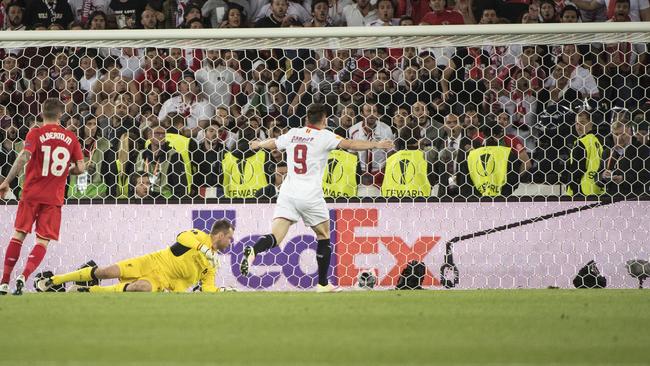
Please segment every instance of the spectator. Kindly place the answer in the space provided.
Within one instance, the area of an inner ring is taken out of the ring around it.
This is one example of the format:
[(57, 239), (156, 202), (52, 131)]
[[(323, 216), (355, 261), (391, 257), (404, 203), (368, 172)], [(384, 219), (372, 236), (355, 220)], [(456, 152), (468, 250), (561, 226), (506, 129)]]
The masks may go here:
[(104, 14), (106, 14), (109, 8), (108, 7), (110, 0), (68, 0), (68, 4), (69, 3), (74, 14), (75, 20), (77, 22), (85, 25), (90, 23), (92, 18), (92, 14), (96, 12), (101, 12)]
[(200, 8), (192, 3), (188, 3), (183, 9), (182, 14), (182, 21), (176, 27), (183, 28), (189, 28), (189, 22), (194, 19), (202, 19), (202, 12)]
[(255, 26), (257, 28), (277, 28), (288, 25), (291, 18), (287, 13), (288, 7), (289, 7), (288, 0), (271, 0), (270, 9), (270, 14), (267, 15), (256, 21)]
[[(412, 119), (410, 115), (410, 109), (408, 105), (400, 105), (394, 112), (391, 121), (391, 128), (393, 132), (396, 136), (399, 136), (399, 132), (404, 128), (411, 123)], [(398, 147), (397, 150), (403, 150), (403, 148)]]
[(101, 11), (96, 11), (91, 13), (86, 24), (86, 28), (92, 30), (102, 30), (106, 29), (107, 21), (107, 17), (105, 13)]
[(199, 148), (194, 152), (192, 160), (197, 166), (197, 173), (195, 176), (193, 184), (199, 187), (217, 187), (221, 181), (220, 177), (222, 173), (221, 164), (223, 158), (225, 147), (223, 141), (220, 137), (219, 127), (213, 124), (206, 127), (203, 141), (199, 144)]
[(200, 85), (203, 93), (209, 96), (210, 103), (215, 107), (232, 105), (233, 97), (232, 91), (235, 87), (239, 87), (244, 81), (237, 71), (227, 66), (225, 59), (231, 57), (232, 51), (226, 50), (208, 50), (205, 58), (203, 62), (203, 67), (196, 72), (196, 80)]
[[(573, 3), (582, 10), (593, 11), (597, 12), (600, 11), (606, 11), (605, 17), (608, 19), (612, 19), (615, 15), (617, 5), (619, 1), (613, 2), (606, 0), (573, 0)], [(650, 21), (650, 3), (646, 0), (624, 0), (620, 3), (628, 3), (629, 15), (631, 21)], [(602, 20), (597, 14), (596, 18)]]
[(198, 87), (193, 73), (187, 72), (183, 74), (183, 78), (178, 85), (178, 94), (165, 102), (162, 106), (158, 118), (161, 120), (170, 113), (173, 114), (177, 113), (186, 118), (187, 126), (191, 131), (193, 137), (201, 140), (199, 133), (208, 125), (211, 118), (214, 114), (214, 109), (198, 90)]
[(497, 24), (499, 21), (499, 17), (498, 17), (496, 9), (492, 8), (484, 8), (482, 14), (479, 24)]
[(140, 16), (147, 6), (147, 1), (141, 0), (111, 0), (109, 7), (109, 11), (115, 18), (116, 24), (118, 29), (134, 29), (140, 25)]
[(356, 118), (358, 115), (358, 111), (356, 107), (352, 105), (349, 105), (342, 108), (340, 112), (340, 116), (337, 118), (338, 123), (333, 130), (335, 134), (344, 138), (348, 138), (348, 131), (356, 122)]
[[(348, 133), (349, 138), (355, 140), (363, 140), (370, 141), (375, 140), (394, 139), (395, 137), (390, 127), (383, 122), (379, 121), (379, 117), (376, 104), (369, 103), (365, 103), (362, 108), (361, 113), (362, 121), (349, 128)], [(380, 186), (383, 179), (383, 170), (385, 166), (387, 155), (385, 150), (374, 149), (358, 153), (361, 166), (363, 184), (368, 185), (374, 184)]]
[(371, 4), (370, 0), (355, 0), (357, 1), (344, 7), (342, 12), (345, 22), (347, 26), (364, 26), (369, 24), (376, 20), (377, 20), (377, 13)]
[(204, 27), (204, 25), (201, 19), (197, 18), (192, 18), (194, 19), (189, 20), (187, 24), (187, 28), (192, 29), (203, 29)]
[(188, 184), (185, 172), (185, 165), (180, 156), (170, 145), (165, 139), (166, 133), (165, 129), (159, 124), (154, 124), (151, 128), (151, 139), (150, 145), (140, 152), (136, 164), (136, 172), (141, 173), (148, 174), (151, 185), (150, 189), (150, 193), (153, 197), (178, 198), (186, 197)]
[(90, 56), (83, 56), (80, 60), (79, 65), (82, 75), (79, 81), (79, 86), (81, 90), (85, 93), (92, 91), (100, 76), (98, 73), (98, 66), (95, 58)]
[(7, 5), (5, 9), (6, 15), (5, 25), (4, 29), (11, 31), (22, 31), (27, 29), (24, 22), (24, 8), (17, 3), (12, 2)]
[(330, 11), (329, 0), (316, 0), (312, 2), (311, 9), (311, 13), (312, 17), (311, 21), (309, 21), (303, 24), (306, 27), (327, 27), (332, 26), (331, 20), (329, 12)]
[[(293, 24), (302, 24), (306, 23), (310, 21), (312, 17), (307, 9), (303, 4), (304, 0), (288, 0), (287, 5), (286, 12), (287, 22), (296, 22)], [(255, 19), (257, 21), (269, 16), (273, 13), (272, 4), (265, 4), (260, 10)], [(286, 24), (282, 26), (287, 26)]]
[(69, 182), (68, 197), (79, 198), (97, 198), (105, 196), (106, 192), (106, 187), (104, 184), (102, 174), (103, 168), (103, 159), (105, 151), (109, 149), (109, 142), (101, 136), (101, 131), (98, 127), (97, 120), (93, 115), (87, 115), (84, 120), (83, 127), (79, 129), (79, 137), (86, 166), (86, 172), (80, 175), (70, 177)]
[(217, 107), (215, 115), (211, 123), (213, 125), (218, 129), (218, 137), (227, 150), (231, 151), (235, 149), (239, 135), (237, 132), (233, 132), (235, 123), (233, 119), (229, 114), (228, 109), (224, 106), (220, 106), (222, 107)]
[(576, 23), (581, 19), (579, 10), (574, 6), (572, 5), (566, 5), (563, 9), (560, 15), (560, 22), (563, 23)]
[(521, 171), (522, 173), (531, 169), (532, 165), (532, 161), (524, 144), (522, 139), (512, 132), (517, 132), (518, 128), (513, 128), (510, 116), (507, 112), (503, 112), (498, 115), (497, 120), (498, 125), (503, 129), (503, 134), (496, 137), (503, 141), (503, 146), (509, 147), (518, 154), (519, 159), (521, 162)]
[(598, 98), (600, 94), (596, 81), (589, 68), (584, 65), (583, 58), (576, 45), (564, 45), (562, 48), (562, 53), (559, 58), (563, 62), (572, 67), (573, 70), (569, 84), (571, 88), (575, 90), (580, 94), (581, 98)]
[[(453, 112), (464, 112), (465, 107), (471, 104), (477, 108), (483, 101), (483, 97), (486, 90), (485, 86), (482, 82), (484, 69), (490, 64), (490, 58), (488, 53), (480, 48), (472, 47), (459, 47), (454, 55), (449, 61), (449, 63), (443, 74), (441, 86), (442, 92), (442, 100), (450, 104), (459, 103)], [(453, 100), (449, 97), (453, 96), (451, 90), (455, 93)]]
[(553, 0), (542, 0), (540, 7), (540, 21), (543, 23), (558, 23), (558, 17), (556, 9)]
[[(530, 75), (525, 71), (517, 76), (519, 77), (512, 81), (514, 85), (508, 92), (499, 97), (499, 102), (507, 113), (511, 116), (513, 125), (517, 127), (524, 138), (530, 137), (530, 133), (537, 120), (538, 105), (537, 95), (532, 89), (530, 83)], [(531, 141), (526, 144), (531, 150), (534, 149), (534, 143)]]
[(218, 28), (243, 28), (248, 24), (248, 20), (246, 16), (243, 12), (243, 8), (237, 4), (229, 2), (225, 13), (221, 21), (218, 25)]
[(464, 130), (459, 121), (459, 117), (453, 114), (448, 114), (445, 118), (439, 137), (435, 138), (432, 143), (432, 149), (426, 155), (428, 162), (433, 165), (433, 171), (439, 186), (438, 196), (454, 196), (458, 194), (457, 175), (459, 171), (458, 162), (459, 151), (465, 146), (470, 145), (464, 135)]
[(146, 9), (142, 11), (140, 18), (140, 26), (142, 29), (149, 30), (154, 30), (158, 28), (158, 20), (154, 11), (150, 9)]
[(397, 25), (398, 20), (394, 18), (394, 5), (393, 0), (379, 0), (376, 5), (377, 7), (377, 15), (378, 19), (366, 25), (370, 26), (388, 26)]
[(650, 193), (650, 146), (640, 143), (633, 138), (633, 132), (629, 123), (615, 121), (611, 127), (611, 132), (613, 143), (609, 148), (605, 150), (603, 158), (605, 162), (604, 169), (600, 174), (601, 182), (604, 186), (607, 194), (614, 195), (620, 195), (637, 197), (645, 194)]
[(38, 24), (48, 27), (52, 24), (57, 24), (64, 28), (62, 29), (67, 29), (70, 23), (74, 22), (74, 15), (67, 0), (34, 0), (28, 4), (28, 6), (25, 12), (25, 26), (34, 28)]
[(650, 145), (650, 123), (648, 123), (646, 118), (646, 120), (638, 124), (636, 133), (634, 137), (636, 142), (641, 145)]
[(474, 16), (472, 9), (472, 5), (473, 0), (455, 0), (454, 10), (458, 12), (463, 16), (464, 24), (476, 24), (477, 22)]
[(143, 172), (138, 173), (132, 173), (130, 181), (131, 190), (133, 193), (133, 197), (139, 199), (152, 199), (157, 196), (152, 192), (152, 184), (150, 179), (150, 175)]
[(442, 25), (465, 24), (465, 22), (462, 14), (454, 10), (450, 10), (446, 9), (446, 0), (431, 0), (430, 3), (432, 11), (428, 12), (421, 20), (419, 24), (422, 25)]
[[(4, 118), (3, 121), (2, 128), (0, 128), (0, 176), (4, 179), (8, 174), (17, 156), (17, 145), (19, 142), (18, 129), (10, 124), (4, 123)], [(18, 194), (18, 180), (14, 180), (11, 185), (11, 190), (16, 197)], [(0, 108), (4, 109), (6, 107), (2, 106)], [(0, 196), (0, 199), (6, 198)], [(10, 191), (9, 195), (12, 194)], [(10, 196), (5, 197), (9, 198)]]
[(407, 104), (412, 105), (417, 102), (420, 101), (427, 103), (431, 102), (431, 95), (428, 90), (425, 89), (425, 85), (418, 77), (418, 73), (419, 65), (413, 64), (407, 67), (406, 67), (403, 73), (403, 79), (398, 84), (398, 92), (392, 96), (393, 102), (397, 105)]

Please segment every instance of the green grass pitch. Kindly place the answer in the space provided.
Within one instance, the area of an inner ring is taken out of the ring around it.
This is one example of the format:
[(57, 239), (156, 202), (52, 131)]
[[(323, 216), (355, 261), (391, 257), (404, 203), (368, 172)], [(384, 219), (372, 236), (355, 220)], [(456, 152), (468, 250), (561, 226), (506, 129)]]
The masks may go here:
[(0, 296), (0, 365), (374, 365), (633, 365), (650, 364), (650, 290), (476, 290), (472, 291), (354, 292), (334, 294), (260, 292), (215, 294), (28, 294), (22, 297)]

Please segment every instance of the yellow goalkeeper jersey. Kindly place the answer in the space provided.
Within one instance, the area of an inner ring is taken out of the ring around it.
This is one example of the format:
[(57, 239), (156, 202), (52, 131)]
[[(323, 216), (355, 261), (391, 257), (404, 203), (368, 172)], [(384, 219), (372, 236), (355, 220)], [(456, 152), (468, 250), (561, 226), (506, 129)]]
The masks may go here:
[(214, 268), (212, 264), (198, 249), (202, 246), (210, 248), (212, 245), (209, 234), (197, 229), (192, 229), (179, 234), (176, 239), (176, 243), (167, 248), (151, 254), (157, 265), (159, 274), (165, 277), (168, 282), (169, 286), (168, 290), (176, 292), (183, 292), (200, 281), (202, 282), (202, 292), (217, 292), (218, 290), (215, 285), (216, 268)]

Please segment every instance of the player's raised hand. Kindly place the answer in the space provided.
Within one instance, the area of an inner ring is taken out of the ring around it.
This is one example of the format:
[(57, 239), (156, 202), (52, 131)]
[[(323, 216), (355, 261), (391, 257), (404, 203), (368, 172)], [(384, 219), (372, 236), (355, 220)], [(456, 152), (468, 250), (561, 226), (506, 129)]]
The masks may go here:
[(391, 140), (382, 140), (378, 142), (377, 147), (377, 148), (382, 149), (387, 149), (385, 150), (393, 149), (394, 147), (394, 142)]
[(253, 140), (249, 142), (249, 146), (252, 150), (256, 150), (260, 148), (260, 141), (258, 140)]

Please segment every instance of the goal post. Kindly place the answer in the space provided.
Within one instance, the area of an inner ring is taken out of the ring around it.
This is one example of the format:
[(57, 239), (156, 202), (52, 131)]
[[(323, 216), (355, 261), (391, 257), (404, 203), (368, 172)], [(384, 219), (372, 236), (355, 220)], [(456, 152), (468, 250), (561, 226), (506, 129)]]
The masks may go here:
[[(26, 132), (39, 123), (40, 104), (48, 97), (60, 98), (67, 107), (61, 124), (78, 135), (90, 171), (68, 182), (60, 245), (52, 246), (43, 270), (68, 271), (91, 259), (102, 265), (160, 249), (187, 228), (208, 229), (215, 220), (226, 218), (237, 226), (234, 245), (222, 255), (217, 284), (247, 290), (305, 290), (316, 286), (315, 235), (301, 223), (292, 228), (285, 243), (258, 258), (249, 277), (242, 276), (239, 269), (243, 248), (269, 232), (277, 192), (291, 167), (281, 151), (259, 153), (248, 150), (250, 140), (276, 137), (304, 124), (307, 107), (314, 102), (326, 105), (329, 129), (343, 138), (372, 140), (394, 139), (395, 150), (353, 153), (337, 149), (324, 164), (323, 190), (329, 203), (333, 253), (331, 282), (350, 289), (358, 289), (360, 274), (376, 276), (376, 289), (397, 287), (401, 273), (413, 259), (425, 265), (424, 288), (513, 288), (572, 287), (579, 270), (593, 259), (612, 288), (636, 287), (650, 256), (648, 219), (650, 170), (647, 127), (650, 117), (650, 22), (608, 23), (249, 29), (194, 29), (0, 32), (2, 67), (0, 71), (1, 177), (23, 145)], [(9, 239), (22, 183), (19, 179), (0, 206), (0, 252)]]

